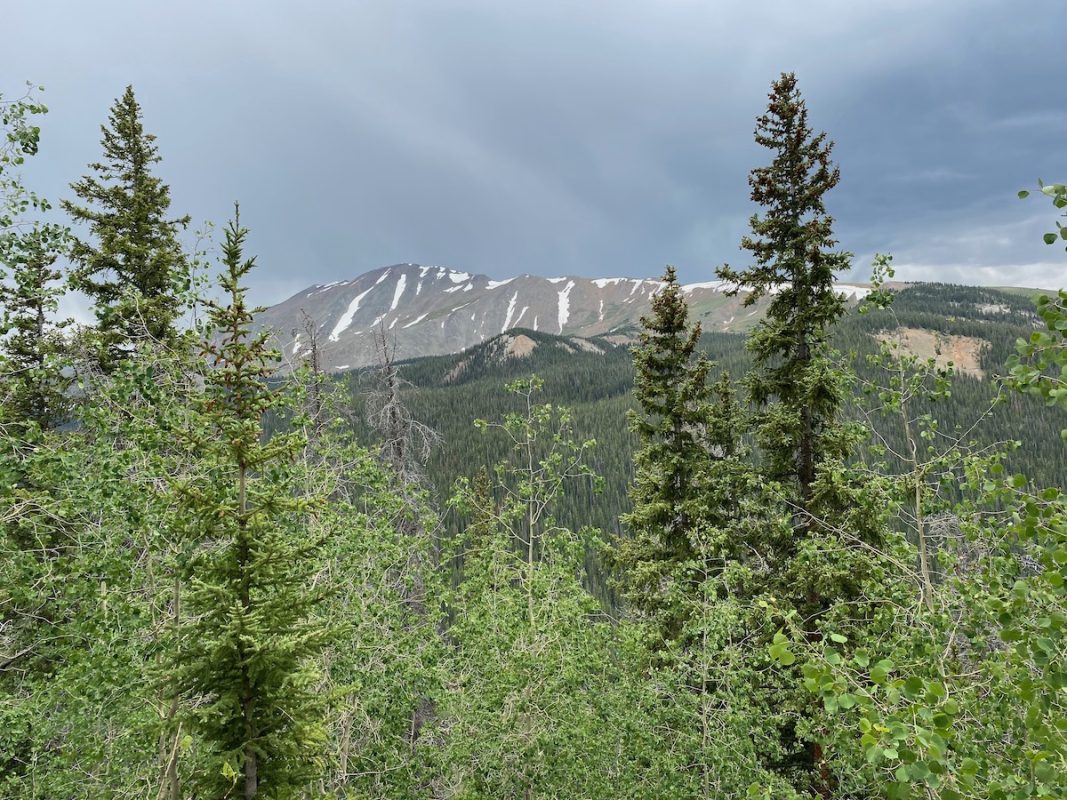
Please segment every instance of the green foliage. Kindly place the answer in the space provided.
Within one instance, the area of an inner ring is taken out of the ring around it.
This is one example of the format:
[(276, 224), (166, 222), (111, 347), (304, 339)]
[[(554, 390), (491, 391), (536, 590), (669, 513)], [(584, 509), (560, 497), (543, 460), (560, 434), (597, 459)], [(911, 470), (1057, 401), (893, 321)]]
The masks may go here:
[[(0, 256), (3, 247), (14, 230), (25, 224), (27, 212), (31, 210), (46, 211), (50, 208), (49, 202), (24, 186), (20, 175), (16, 170), (24, 164), (26, 157), (37, 155), (41, 129), (35, 122), (35, 118), (47, 113), (47, 107), (34, 96), (34, 85), (27, 83), (27, 91), (19, 98), (6, 100), (0, 93), (0, 128), (2, 135), (0, 142)], [(38, 91), (43, 91), (43, 87), (36, 87)]]
[[(1067, 290), (1062, 289), (1054, 296), (1044, 294), (1037, 296), (1038, 315), (1045, 324), (1046, 331), (1035, 331), (1025, 340), (1020, 340), (1017, 345), (1018, 354), (1011, 362), (1012, 385), (1022, 391), (1039, 396), (1049, 405), (1067, 409)], [(1041, 185), (1041, 192), (1050, 197), (1057, 210), (1067, 208), (1067, 187), (1063, 184)], [(1062, 239), (1067, 239), (1067, 227), (1057, 221), (1058, 233), (1046, 233), (1043, 238), (1046, 244), (1051, 245)], [(1061, 437), (1067, 443), (1067, 426), (1061, 432)], [(1020, 197), (1028, 197), (1028, 192), (1020, 192)]]
[[(886, 349), (879, 363), (893, 377), (877, 394), (882, 410), (900, 415), (916, 446), (902, 454), (907, 466), (894, 481), (896, 514), (909, 543), (877, 554), (886, 575), (876, 588), (881, 602), (897, 610), (891, 618), (862, 632), (865, 638), (849, 658), (831, 649), (810, 649), (804, 668), (805, 686), (819, 697), (827, 710), (843, 718), (833, 754), (835, 773), (849, 791), (866, 796), (964, 798), (1060, 797), (1067, 791), (1067, 734), (1063, 693), (1067, 657), (1065, 571), (1067, 563), (1067, 502), (1061, 488), (1037, 489), (1024, 475), (1005, 471), (1006, 449), (975, 449), (957, 441), (944, 448), (932, 419), (908, 412), (917, 397), (944, 394), (946, 382), (930, 365)], [(1063, 342), (1054, 336), (1019, 341), (1020, 356), (1008, 381), (1018, 389), (1040, 394), (1056, 385), (1056, 366), (1064, 351)], [(1056, 331), (1055, 301), (1038, 303), (1042, 318)], [(945, 493), (945, 484), (955, 484), (955, 493)]]
[(554, 523), (554, 507), (567, 481), (590, 478), (583, 460), (592, 444), (571, 439), (569, 415), (563, 409), (533, 403), (541, 381), (529, 378), (509, 385), (524, 408), (498, 423), (483, 423), (482, 428), (500, 428), (511, 444), (509, 458), (475, 484), (460, 481), (453, 502), (474, 521), (457, 544), (463, 575), (447, 599), (454, 620), (447, 634), (456, 649), (448, 661), (449, 688), (440, 705), (443, 742), (443, 789), (447, 796), (467, 798), (522, 796), (623, 796), (631, 782), (623, 782), (625, 730), (620, 723), (628, 707), (622, 695), (627, 679), (615, 652), (615, 633), (579, 580), (586, 533), (574, 533)]
[(188, 719), (210, 754), (206, 768), (192, 779), (199, 792), (226, 797), (242, 782), (242, 796), (292, 797), (320, 773), (325, 734), (316, 663), (329, 629), (314, 611), (328, 588), (315, 585), (314, 577), (322, 566), (323, 534), (309, 531), (309, 521), (319, 511), (321, 499), (300, 493), (299, 457), (307, 441), (301, 426), (263, 441), (262, 416), (285, 406), (286, 394), (264, 383), (275, 367), (276, 354), (266, 348), (266, 333), (251, 334), (254, 309), (246, 305), (243, 281), (254, 265), (254, 259), (243, 260), (242, 249), (246, 233), (236, 214), (226, 232), (221, 283), (229, 304), (210, 306), (210, 325), (216, 337), (203, 345), (213, 364), (185, 435), (188, 449), (200, 453), (198, 469), (175, 485), (188, 521), (181, 533), (188, 545), (181, 572), (188, 587), (184, 597), (185, 614), (177, 627), (173, 655), (177, 686), (189, 704)]
[(0, 95), (0, 124), (4, 137), (0, 150), (0, 318), (4, 382), (4, 389), (0, 402), (6, 408), (2, 418), (11, 418), (17, 423), (28, 422), (47, 428), (63, 420), (66, 415), (64, 394), (69, 382), (61, 373), (62, 344), (51, 318), (58, 306), (60, 272), (54, 268), (55, 261), (65, 251), (67, 231), (60, 226), (31, 219), (27, 215), (30, 210), (45, 212), (51, 209), (48, 201), (28, 190), (13, 170), (22, 165), (26, 157), (37, 154), (40, 130), (32, 121), (34, 116), (44, 114), (48, 110), (28, 93), (16, 101), (4, 101)]
[[(739, 544), (725, 559), (731, 567), (752, 561), (745, 549), (756, 552), (770, 568), (749, 571), (745, 595), (775, 606), (782, 619), (804, 642), (819, 642), (832, 627), (865, 628), (877, 611), (865, 602), (870, 587), (880, 575), (867, 550), (883, 544), (884, 514), (879, 484), (858, 477), (848, 463), (863, 433), (842, 419), (853, 376), (831, 345), (832, 330), (845, 314), (845, 299), (834, 290), (835, 273), (848, 266), (850, 255), (833, 250), (832, 218), (826, 213), (823, 196), (839, 182), (839, 169), (829, 161), (833, 144), (808, 126), (806, 109), (793, 74), (784, 74), (773, 84), (767, 112), (757, 121), (756, 142), (773, 151), (772, 163), (751, 172), (752, 199), (763, 207), (749, 222), (753, 233), (742, 240), (742, 248), (752, 253), (755, 263), (745, 270), (719, 269), (720, 277), (735, 284), (734, 291), (747, 290), (746, 305), (772, 294), (765, 317), (755, 326), (746, 343), (754, 362), (744, 381), (755, 413), (753, 433), (759, 449), (764, 505), (792, 516), (792, 533), (774, 535), (773, 525), (739, 530)], [(828, 769), (829, 722), (785, 679), (752, 710), (773, 719), (772, 745), (758, 753), (762, 766), (800, 791), (829, 797), (839, 779)], [(763, 648), (786, 672), (795, 671), (795, 657), (781, 630), (769, 639), (766, 627), (749, 638), (749, 648)]]
[(3, 427), (4, 526), (0, 603), (14, 639), (4, 641), (4, 651), (18, 655), (0, 674), (0, 688), (4, 697), (1, 750), (11, 759), (0, 771), (0, 797), (107, 797), (155, 794), (160, 771), (157, 745), (166, 726), (167, 703), (157, 687), (154, 666), (160, 657), (158, 633), (167, 625), (175, 544), (170, 535), (176, 525), (177, 509), (160, 484), (181, 468), (182, 458), (172, 439), (192, 380), (185, 365), (161, 352), (144, 351), (107, 377), (94, 375), (88, 365), (78, 361), (79, 385), (72, 426), (12, 440), (13, 425)]
[(448, 575), (435, 569), (437, 517), (424, 490), (416, 483), (404, 481), (382, 454), (357, 443), (350, 434), (348, 398), (310, 370), (296, 377), (304, 385), (311, 435), (306, 456), (308, 492), (329, 499), (313, 518), (314, 529), (330, 532), (324, 547), (325, 566), (322, 575), (332, 588), (317, 612), (335, 631), (324, 652), (322, 692), (327, 702), (327, 758), (321, 785), (338, 797), (405, 798), (429, 794), (438, 765), (439, 744), (432, 732), (442, 685), (442, 583)]
[(66, 348), (59, 331), (65, 324), (54, 325), (51, 320), (58, 308), (58, 298), (62, 290), (56, 286), (63, 274), (53, 267), (61, 248), (62, 232), (44, 225), (15, 235), (5, 243), (2, 263), (10, 273), (10, 283), (0, 284), (0, 306), (3, 316), (0, 325), (3, 341), (4, 370), (10, 377), (3, 401), (15, 419), (31, 422), (42, 428), (50, 428), (66, 420), (68, 403), (66, 395), (71, 382), (63, 370)]
[[(498, 358), (492, 342), (464, 355), (387, 365), (377, 399), (336, 391), (313, 364), (283, 379), (245, 301), (244, 231), (236, 217), (226, 233), (221, 286), (229, 302), (210, 305), (202, 352), (193, 354), (177, 315), (196, 298), (195, 264), (178, 249), (166, 188), (147, 171), (159, 159), (131, 91), (114, 108), (99, 176), (77, 184), (97, 209), (69, 207), (99, 241), (76, 244), (80, 284), (96, 292), (106, 363), (49, 327), (66, 232), (32, 217), (49, 207), (11, 171), (37, 150), (39, 103), (30, 95), (0, 104), (0, 245), (4, 400), (0, 417), (0, 797), (632, 798), (1050, 798), (1067, 796), (1067, 501), (1061, 431), (1067, 429), (1067, 293), (1043, 296), (1035, 316), (1021, 300), (992, 290), (924, 284), (889, 292), (890, 257), (876, 257), (874, 289), (856, 314), (847, 314), (831, 280), (847, 256), (835, 250), (821, 196), (838, 181), (824, 134), (812, 135), (793, 75), (781, 77), (756, 135), (776, 156), (752, 175), (753, 196), (763, 207), (744, 243), (756, 264), (724, 275), (770, 300), (747, 350), (738, 336), (699, 333), (670, 269), (633, 354), (604, 341), (598, 353), (575, 352), (566, 339), (526, 331), (538, 346), (528, 360)], [(438, 518), (412, 435), (420, 421), (441, 428), (446, 442), (427, 463), (431, 481), (455, 486), (447, 517)], [(621, 614), (599, 568), (605, 537), (630, 534), (613, 549), (628, 601)], [(955, 336), (985, 341), (970, 375), (956, 372), (941, 350)], [(738, 404), (729, 374), (745, 375), (754, 419)], [(934, 355), (911, 353), (910, 331), (932, 332)], [(1058, 210), (1067, 209), (1067, 189), (1041, 186)], [(151, 307), (158, 329), (136, 316)]]
[(773, 292), (767, 313), (747, 340), (754, 357), (754, 370), (745, 378), (751, 402), (757, 407), (756, 434), (766, 462), (765, 472), (778, 481), (796, 481), (799, 502), (806, 507), (810, 501), (819, 461), (847, 454), (835, 423), (846, 394), (826, 347), (831, 329), (844, 313), (844, 301), (832, 287), (836, 272), (848, 267), (850, 254), (833, 251), (832, 218), (826, 213), (823, 195), (839, 183), (839, 170), (830, 160), (832, 145), (823, 133), (814, 134), (807, 121), (807, 110), (793, 74), (784, 74), (772, 85), (767, 112), (757, 120), (756, 141), (773, 152), (772, 164), (750, 172), (751, 199), (763, 207), (763, 215), (754, 214), (750, 221), (752, 235), (744, 237), (740, 246), (752, 253), (755, 263), (741, 272), (724, 265), (718, 276), (749, 292), (745, 299), (746, 306)]
[(687, 305), (672, 266), (664, 274), (665, 287), (652, 299), (652, 316), (643, 318), (639, 344), (633, 351), (635, 375), (634, 395), (640, 412), (631, 414), (631, 427), (638, 436), (641, 448), (634, 455), (636, 475), (630, 494), (634, 510), (622, 519), (633, 535), (620, 542), (614, 558), (627, 590), (627, 600), (634, 610), (657, 617), (661, 638), (669, 641), (679, 635), (682, 621), (667, 610), (680, 565), (692, 557), (693, 505), (699, 495), (699, 483), (714, 457), (727, 455), (735, 443), (729, 422), (723, 426), (729, 437), (719, 442), (712, 427), (708, 377), (712, 364), (696, 349), (701, 333), (699, 323), (689, 329)]
[(170, 188), (150, 170), (161, 160), (154, 135), (144, 132), (141, 108), (130, 85), (111, 108), (108, 126), (102, 126), (103, 161), (90, 164), (91, 173), (71, 185), (82, 205), (67, 200), (61, 204), (75, 223), (88, 225), (92, 240), (75, 237), (70, 255), (77, 266), (71, 277), (71, 285), (94, 299), (102, 362), (106, 367), (125, 356), (133, 343), (147, 337), (164, 343), (175, 337), (177, 320), (182, 311), (179, 299), (189, 281), (189, 264), (176, 235), (190, 222), (188, 217), (169, 219)]

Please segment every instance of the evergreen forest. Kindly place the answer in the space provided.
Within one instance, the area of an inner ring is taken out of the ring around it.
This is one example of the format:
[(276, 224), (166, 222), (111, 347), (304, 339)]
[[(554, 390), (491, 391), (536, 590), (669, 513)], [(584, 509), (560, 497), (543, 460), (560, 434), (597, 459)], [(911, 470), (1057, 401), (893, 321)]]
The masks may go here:
[[(833, 287), (855, 258), (838, 244), (825, 198), (842, 179), (828, 134), (814, 128), (794, 73), (774, 79), (754, 136), (763, 158), (749, 173), (754, 214), (740, 243), (744, 264), (716, 272), (762, 313), (743, 334), (701, 330), (671, 266), (629, 345), (599, 339), (583, 350), (564, 337), (521, 330), (536, 345), (526, 358), (505, 358), (500, 338), (458, 355), (397, 361), (383, 335), (378, 368), (327, 376), (312, 349), (297, 370), (285, 371), (247, 296), (257, 270), (239, 205), (216, 233), (195, 234), (159, 176), (160, 148), (131, 86), (103, 120), (100, 155), (55, 206), (25, 182), (22, 168), (39, 154), (46, 109), (37, 86), (0, 104), (0, 798), (607, 800), (688, 800), (692, 798), (1009, 800), (1067, 795), (1067, 294), (896, 282), (890, 253), (875, 257), (871, 293), (851, 304)], [(1048, 213), (1046, 244), (1065, 258), (1067, 186), (1043, 183), (1018, 197)], [(57, 313), (68, 291), (91, 299), (95, 323), (77, 326)], [(972, 364), (953, 363), (960, 342)]]

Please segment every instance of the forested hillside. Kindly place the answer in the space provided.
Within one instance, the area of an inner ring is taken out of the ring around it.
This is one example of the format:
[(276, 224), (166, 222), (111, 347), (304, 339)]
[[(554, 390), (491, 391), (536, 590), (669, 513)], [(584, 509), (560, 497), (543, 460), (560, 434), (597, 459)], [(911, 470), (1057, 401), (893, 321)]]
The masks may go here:
[[(380, 368), (334, 377), (323, 365), (315, 326), (285, 362), (247, 297), (258, 266), (237, 204), (211, 258), (182, 242), (188, 218), (171, 211), (170, 189), (154, 172), (162, 157), (131, 86), (115, 101), (101, 135), (102, 156), (71, 184), (63, 218), (25, 184), (18, 167), (38, 153), (44, 109), (33, 93), (0, 103), (0, 681), (0, 798), (363, 800), (874, 799), (998, 800), (1067, 797), (1067, 290), (1030, 299), (990, 289), (924, 284), (891, 292), (892, 257), (879, 255), (860, 306), (848, 304), (835, 279), (852, 261), (838, 246), (823, 197), (841, 181), (827, 134), (814, 131), (794, 73), (775, 78), (755, 135), (767, 162), (749, 174), (755, 212), (740, 243), (750, 263), (716, 272), (751, 322), (743, 334), (701, 330), (702, 311), (668, 266), (639, 324), (608, 337), (562, 337), (519, 328), (460, 354), (396, 363), (386, 328), (379, 328)], [(1067, 185), (1041, 185), (1039, 201), (1053, 204), (1046, 244), (1063, 246)], [(93, 325), (57, 320), (60, 299), (75, 289), (92, 304)]]
[[(516, 400), (503, 388), (510, 380), (535, 374), (544, 381), (543, 400), (572, 409), (576, 435), (597, 441), (588, 462), (605, 481), (598, 494), (590, 484), (573, 485), (561, 505), (560, 520), (568, 526), (593, 524), (615, 534), (623, 530), (619, 518), (630, 509), (627, 491), (633, 477), (632, 455), (636, 442), (626, 415), (635, 408), (633, 393), (634, 378), (630, 345), (594, 338), (597, 351), (584, 350), (569, 338), (518, 329), (457, 355), (418, 359), (400, 364), (404, 400), (415, 418), (440, 433), (441, 440), (430, 455), (426, 470), (439, 498), (446, 498), (455, 479), (492, 466), (505, 455), (506, 444), (500, 436), (485, 435), (474, 426), (475, 419), (494, 419), (517, 409)], [(1005, 376), (1018, 339), (1029, 337), (1039, 323), (1032, 300), (1037, 293), (1009, 293), (986, 288), (919, 283), (895, 292), (891, 310), (851, 311), (841, 321), (832, 339), (843, 364), (855, 371), (858, 380), (846, 411), (850, 418), (868, 420), (896, 451), (904, 445), (897, 417), (876, 412), (877, 395), (865, 395), (864, 388), (887, 384), (890, 376), (868, 360), (880, 351), (877, 335), (903, 328), (929, 332), (932, 346), (944, 348), (938, 359), (944, 367), (951, 358), (952, 337), (967, 337), (982, 375), (953, 369), (947, 394), (935, 400), (918, 400), (916, 414), (930, 414), (939, 421), (941, 448), (957, 438), (975, 448), (1019, 441), (1019, 448), (1007, 456), (1007, 468), (1029, 474), (1042, 484), (1059, 485), (1067, 481), (1067, 452), (1058, 440), (1058, 431), (1067, 425), (1063, 412), (1034, 399), (1003, 392), (996, 378)], [(698, 347), (739, 385), (751, 365), (743, 334), (711, 333), (702, 336)], [(375, 369), (352, 372), (344, 378), (360, 437), (375, 437), (365, 422), (364, 399), (377, 380)], [(507, 342), (521, 334), (538, 345), (524, 355), (508, 354)], [(446, 524), (453, 533), (463, 521), (448, 517)]]

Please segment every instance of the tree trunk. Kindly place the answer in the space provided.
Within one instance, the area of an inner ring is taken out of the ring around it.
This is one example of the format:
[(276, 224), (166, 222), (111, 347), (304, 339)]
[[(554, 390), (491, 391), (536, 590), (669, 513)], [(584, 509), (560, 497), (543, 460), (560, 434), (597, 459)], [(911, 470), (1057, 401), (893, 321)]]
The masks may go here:
[[(244, 799), (249, 800), (258, 794), (258, 758), (255, 747), (257, 735), (254, 713), (255, 694), (246, 660), (243, 646), (239, 646), (241, 651), (241, 689), (240, 700), (244, 722), (244, 752), (243, 756), (244, 788)], [(247, 535), (247, 468), (243, 463), (239, 468), (238, 530), (238, 565), (241, 572), (241, 596), (242, 610), (247, 614), (251, 611), (250, 590), (247, 572), (250, 559), (249, 545)]]

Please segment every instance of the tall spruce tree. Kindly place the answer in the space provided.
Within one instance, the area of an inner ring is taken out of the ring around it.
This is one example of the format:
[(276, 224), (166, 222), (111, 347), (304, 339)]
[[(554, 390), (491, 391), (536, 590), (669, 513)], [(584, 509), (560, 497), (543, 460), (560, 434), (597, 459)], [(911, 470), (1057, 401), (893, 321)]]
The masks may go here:
[(736, 400), (729, 374), (709, 385), (712, 364), (697, 348), (701, 326), (689, 324), (685, 295), (669, 267), (663, 288), (652, 301), (653, 314), (644, 319), (640, 346), (634, 349), (636, 411), (631, 418), (641, 446), (635, 455), (636, 476), (631, 492), (634, 510), (623, 519), (632, 533), (612, 551), (627, 603), (646, 623), (652, 658), (648, 674), (661, 696), (659, 735), (668, 743), (677, 796), (741, 796), (754, 781), (788, 795), (789, 781), (773, 768), (786, 750), (780, 743), (786, 713), (764, 674), (765, 646), (780, 620), (771, 584), (769, 553), (781, 549), (791, 531), (781, 502), (752, 466), (742, 439), (748, 419)]
[(666, 267), (663, 287), (651, 300), (652, 314), (641, 319), (640, 344), (634, 348), (635, 394), (639, 409), (631, 414), (632, 429), (639, 435), (640, 447), (634, 458), (637, 473), (630, 494), (634, 510), (623, 519), (633, 535), (619, 544), (614, 557), (622, 576), (625, 596), (635, 611), (656, 618), (660, 635), (668, 641), (678, 635), (681, 627), (679, 598), (675, 590), (685, 564), (694, 556), (691, 535), (694, 523), (693, 507), (699, 496), (700, 478), (713, 454), (706, 439), (710, 405), (708, 375), (712, 365), (696, 348), (702, 331), (698, 323), (689, 327), (687, 304), (673, 266)]
[[(745, 382), (754, 412), (754, 433), (762, 455), (761, 473), (766, 485), (773, 485), (792, 518), (792, 534), (765, 541), (761, 553), (772, 568), (761, 577), (762, 592), (776, 599), (783, 623), (812, 645), (822, 641), (827, 630), (862, 631), (873, 609), (864, 601), (878, 572), (867, 548), (880, 548), (885, 536), (884, 500), (873, 483), (852, 479), (844, 463), (861, 436), (856, 426), (844, 423), (841, 412), (852, 376), (830, 346), (831, 332), (845, 310), (844, 298), (834, 289), (835, 272), (847, 268), (851, 254), (837, 250), (823, 196), (839, 182), (840, 172), (830, 159), (832, 146), (824, 133), (813, 133), (795, 75), (785, 72), (772, 84), (767, 112), (757, 119), (755, 141), (773, 152), (771, 164), (753, 169), (750, 175), (751, 198), (764, 209), (750, 218), (751, 234), (742, 238), (741, 247), (751, 253), (755, 262), (744, 271), (722, 266), (718, 276), (735, 284), (734, 292), (746, 291), (746, 306), (770, 294), (766, 315), (747, 339), (754, 365)], [(781, 719), (779, 753), (767, 765), (790, 780), (797, 789), (829, 798), (837, 786), (825, 749), (831, 727), (817, 707), (794, 691), (796, 685), (787, 680), (777, 691), (776, 707), (787, 712)], [(769, 644), (772, 653), (785, 652), (781, 634)]]
[(203, 470), (178, 487), (190, 514), (188, 535), (194, 549), (189, 561), (185, 624), (179, 635), (177, 673), (192, 707), (192, 722), (214, 757), (216, 765), (199, 776), (204, 796), (293, 797), (319, 772), (325, 740), (323, 702), (316, 689), (318, 674), (313, 662), (327, 638), (324, 622), (313, 612), (324, 592), (314, 579), (321, 565), (323, 536), (308, 534), (316, 500), (300, 492), (299, 456), (307, 440), (299, 424), (264, 441), (264, 415), (291, 413), (298, 403), (286, 404), (284, 390), (267, 385), (278, 356), (266, 346), (268, 332), (251, 333), (254, 310), (246, 304), (242, 283), (255, 261), (243, 259), (244, 230), (236, 213), (226, 233), (221, 283), (229, 304), (211, 306), (210, 317), (216, 336), (204, 345), (212, 366), (199, 407), (200, 419), (188, 435), (203, 455)]
[(154, 136), (144, 131), (141, 108), (130, 85), (111, 108), (108, 126), (102, 126), (103, 161), (89, 164), (93, 173), (72, 184), (72, 189), (83, 204), (67, 200), (62, 204), (75, 223), (88, 225), (92, 239), (75, 238), (71, 255), (77, 267), (70, 283), (93, 299), (101, 338), (101, 362), (105, 367), (128, 354), (132, 342), (147, 337), (165, 342), (173, 337), (181, 310), (179, 296), (189, 278), (187, 259), (178, 240), (178, 232), (188, 224), (190, 217), (169, 218), (170, 189), (151, 169), (161, 160)]
[(765, 460), (764, 470), (771, 478), (796, 487), (800, 521), (806, 518), (820, 460), (843, 453), (840, 427), (836, 424), (843, 400), (842, 384), (829, 358), (827, 341), (831, 329), (845, 311), (844, 300), (834, 289), (835, 272), (848, 267), (851, 254), (834, 250), (832, 219), (825, 209), (824, 195), (840, 181), (839, 169), (830, 159), (833, 145), (823, 132), (815, 134), (808, 123), (808, 113), (794, 74), (785, 72), (772, 85), (767, 112), (757, 119), (755, 141), (774, 153), (770, 165), (754, 168), (750, 174), (751, 198), (765, 209), (750, 218), (751, 234), (742, 238), (741, 247), (753, 255), (755, 264), (739, 272), (725, 265), (717, 271), (720, 277), (735, 284), (735, 291), (746, 291), (745, 305), (751, 305), (770, 293), (768, 312), (747, 341), (755, 363), (747, 381), (750, 398), (757, 409), (756, 432)]

